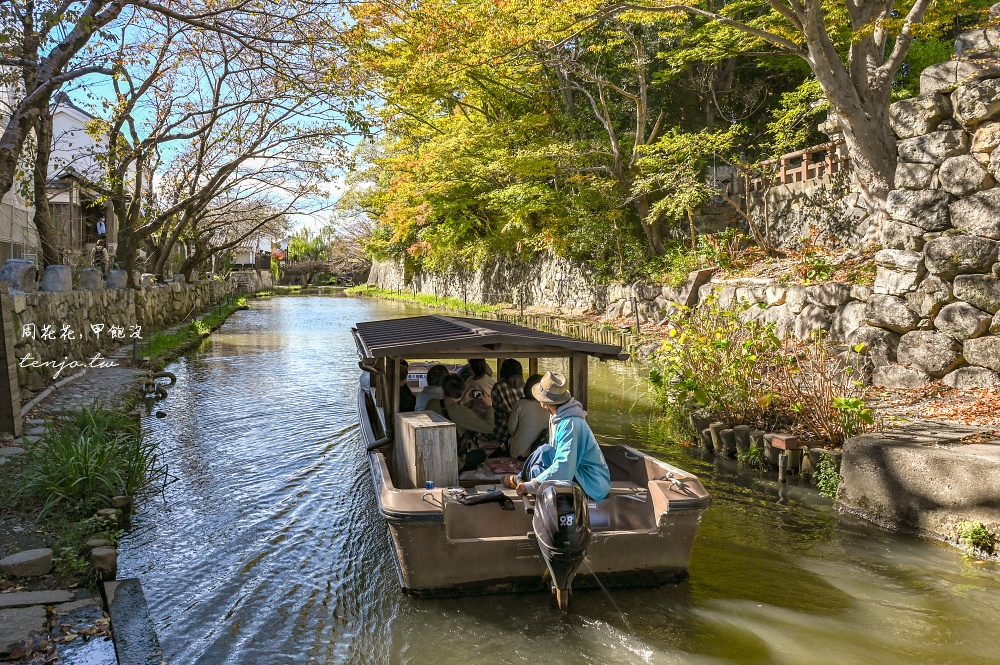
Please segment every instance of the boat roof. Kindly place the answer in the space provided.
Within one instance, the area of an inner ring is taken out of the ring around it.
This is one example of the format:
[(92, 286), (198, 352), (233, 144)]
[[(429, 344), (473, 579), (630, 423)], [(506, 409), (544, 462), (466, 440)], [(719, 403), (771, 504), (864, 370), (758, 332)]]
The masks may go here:
[(452, 357), (464, 358), (479, 357), (557, 357), (577, 353), (583, 353), (604, 360), (624, 360), (628, 358), (621, 346), (598, 343), (541, 331), (509, 322), (437, 315), (422, 316), (361, 322), (352, 330), (359, 352), (363, 359), (427, 357), (441, 358)]

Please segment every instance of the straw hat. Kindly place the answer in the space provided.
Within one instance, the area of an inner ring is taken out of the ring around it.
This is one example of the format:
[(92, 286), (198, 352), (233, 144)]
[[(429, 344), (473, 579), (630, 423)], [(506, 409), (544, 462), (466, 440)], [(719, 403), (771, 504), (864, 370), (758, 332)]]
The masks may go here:
[(572, 398), (568, 388), (568, 382), (566, 378), (563, 374), (550, 372), (546, 372), (539, 383), (532, 388), (532, 395), (538, 401), (545, 404), (558, 405), (564, 404)]

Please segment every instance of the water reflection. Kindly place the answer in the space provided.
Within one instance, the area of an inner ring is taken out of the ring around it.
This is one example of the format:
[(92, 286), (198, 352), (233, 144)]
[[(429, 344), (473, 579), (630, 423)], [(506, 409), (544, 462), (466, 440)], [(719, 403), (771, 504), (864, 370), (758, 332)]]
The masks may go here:
[(661, 589), (611, 591), (624, 620), (599, 590), (576, 593), (572, 614), (559, 614), (545, 594), (417, 601), (401, 596), (385, 529), (377, 514), (355, 420), (356, 355), (348, 328), (357, 321), (423, 313), (397, 303), (314, 296), (256, 300), (251, 311), (237, 313), (201, 350), (171, 366), (179, 381), (160, 406), (169, 416), (144, 422), (178, 478), (161, 499), (146, 501), (122, 544), (121, 575), (141, 577), (170, 663), (726, 663), (998, 663), (993, 637), (1000, 617), (1000, 572), (995, 564), (975, 564), (941, 544), (885, 534), (837, 514), (812, 488), (739, 472), (733, 462), (699, 457), (695, 451), (659, 440), (649, 422), (653, 412), (633, 365), (592, 363), (591, 420), (602, 439), (633, 443), (700, 474), (716, 500), (704, 519), (687, 583)]

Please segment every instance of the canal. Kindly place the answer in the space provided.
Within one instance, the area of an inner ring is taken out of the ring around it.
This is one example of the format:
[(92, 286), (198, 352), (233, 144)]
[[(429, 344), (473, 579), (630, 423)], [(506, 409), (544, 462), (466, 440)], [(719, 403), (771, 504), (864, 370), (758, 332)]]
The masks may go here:
[(839, 515), (814, 490), (737, 472), (735, 463), (699, 459), (683, 447), (656, 440), (647, 430), (652, 411), (633, 364), (595, 364), (591, 369), (591, 424), (606, 441), (629, 441), (699, 474), (714, 496), (695, 549), (688, 582), (660, 589), (576, 592), (571, 613), (560, 615), (547, 594), (420, 601), (401, 596), (384, 526), (378, 515), (356, 421), (357, 356), (349, 330), (354, 322), (424, 313), (397, 303), (330, 296), (298, 296), (255, 300), (250, 311), (238, 312), (199, 351), (171, 365), (179, 380), (159, 407), (167, 417), (144, 419), (147, 434), (158, 442), (175, 480), (162, 496), (145, 501), (121, 544), (119, 576), (141, 578), (168, 662), (175, 665), (237, 663), (393, 663), (465, 665), (523, 663), (845, 664), (1000, 663), (996, 640), (1000, 616), (1000, 565), (974, 561), (939, 543), (885, 533)]

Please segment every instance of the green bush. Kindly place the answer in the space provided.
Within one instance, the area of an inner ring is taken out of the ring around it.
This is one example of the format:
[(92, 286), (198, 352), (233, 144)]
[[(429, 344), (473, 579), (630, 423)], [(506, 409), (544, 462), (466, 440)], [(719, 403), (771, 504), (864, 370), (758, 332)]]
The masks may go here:
[(83, 517), (109, 505), (112, 497), (119, 495), (132, 495), (152, 486), (164, 486), (170, 477), (166, 467), (159, 458), (154, 444), (145, 440), (139, 426), (124, 415), (95, 406), (69, 415), (58, 428), (49, 426), (28, 456), (22, 474), (18, 498), (40, 508), (39, 517), (43, 517), (58, 507), (65, 515)]
[(670, 318), (667, 338), (653, 359), (649, 377), (656, 402), (669, 418), (685, 422), (695, 406), (709, 419), (732, 425), (745, 424), (769, 430), (780, 415), (774, 393), (765, 380), (768, 368), (779, 360), (781, 345), (771, 326), (742, 321), (738, 312), (721, 309), (715, 301), (706, 306), (693, 309), (682, 308)]
[(748, 449), (737, 453), (737, 459), (744, 467), (763, 471), (768, 469), (768, 462), (763, 449), (755, 445), (751, 445)]
[(816, 477), (819, 490), (822, 495), (834, 500), (836, 499), (836, 495), (841, 481), (841, 477), (837, 470), (835, 462), (829, 455), (824, 453), (821, 456)]

